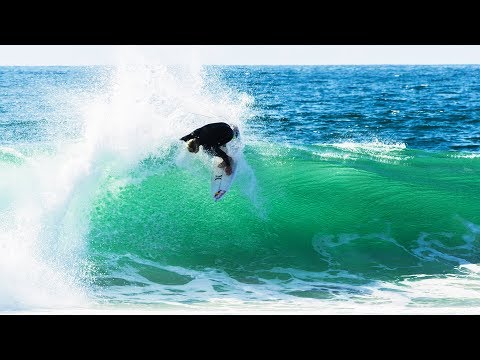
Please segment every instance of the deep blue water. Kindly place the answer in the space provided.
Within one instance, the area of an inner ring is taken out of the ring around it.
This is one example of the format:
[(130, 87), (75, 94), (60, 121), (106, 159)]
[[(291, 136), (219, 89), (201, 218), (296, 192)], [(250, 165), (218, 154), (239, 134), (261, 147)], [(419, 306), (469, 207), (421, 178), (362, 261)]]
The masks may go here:
[(223, 68), (220, 76), (231, 87), (252, 95), (255, 99), (254, 108), (256, 112), (252, 125), (257, 131), (262, 131), (267, 137), (282, 138), (294, 143), (333, 143), (341, 141), (370, 141), (374, 139), (395, 143), (404, 143), (411, 148), (430, 150), (455, 150), (478, 151), (480, 146), (480, 66), (410, 66), (331, 66), (239, 67)]

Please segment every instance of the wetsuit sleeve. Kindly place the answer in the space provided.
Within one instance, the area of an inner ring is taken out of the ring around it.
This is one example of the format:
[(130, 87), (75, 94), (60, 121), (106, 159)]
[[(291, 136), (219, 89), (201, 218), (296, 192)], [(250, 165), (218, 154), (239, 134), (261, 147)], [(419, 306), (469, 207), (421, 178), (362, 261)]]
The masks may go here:
[(220, 157), (223, 159), (227, 166), (231, 166), (230, 159), (228, 155), (222, 150), (218, 147), (216, 146), (211, 148), (211, 152), (216, 156)]
[(181, 140), (185, 141), (185, 142), (196, 137), (198, 137), (198, 133), (199, 133), (198, 129), (189, 134), (179, 139)]

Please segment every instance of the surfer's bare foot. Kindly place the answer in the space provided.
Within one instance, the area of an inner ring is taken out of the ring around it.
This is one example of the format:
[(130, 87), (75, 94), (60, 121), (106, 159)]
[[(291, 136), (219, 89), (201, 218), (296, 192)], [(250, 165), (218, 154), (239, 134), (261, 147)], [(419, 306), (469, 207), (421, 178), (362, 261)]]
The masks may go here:
[(227, 175), (231, 175), (232, 171), (231, 166), (226, 166), (225, 168), (225, 172)]

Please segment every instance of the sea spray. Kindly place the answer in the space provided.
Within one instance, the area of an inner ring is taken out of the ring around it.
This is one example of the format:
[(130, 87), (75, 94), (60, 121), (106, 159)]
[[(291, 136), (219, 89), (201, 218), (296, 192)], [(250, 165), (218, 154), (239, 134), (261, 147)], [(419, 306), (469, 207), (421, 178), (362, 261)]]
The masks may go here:
[[(239, 104), (225, 96), (216, 98), (203, 87), (201, 68), (197, 68), (195, 73), (189, 73), (188, 69), (124, 65), (112, 69), (107, 81), (97, 94), (77, 94), (83, 103), (70, 92), (52, 88), (52, 98), (59, 98), (64, 93), (63, 106), (77, 106), (74, 110), (62, 109), (58, 112), (82, 114), (70, 117), (71, 123), (57, 120), (44, 123), (54, 129), (47, 129), (43, 132), (50, 135), (44, 141), (30, 144), (27, 156), (12, 147), (2, 147), (2, 168), (4, 172), (2, 180), (2, 229), (1, 242), (3, 248), (1, 266), (2, 295), (0, 301), (2, 309), (30, 309), (34, 308), (86, 306), (88, 289), (95, 276), (95, 265), (89, 259), (88, 246), (92, 205), (106, 193), (118, 192), (130, 184), (141, 184), (144, 178), (162, 170), (162, 166), (147, 170), (144, 165), (153, 159), (163, 159), (174, 152), (176, 158), (168, 157), (171, 165), (181, 165), (185, 150), (179, 147), (181, 136), (210, 121), (228, 121), (242, 127), (241, 108), (244, 104)], [(189, 171), (189, 167), (184, 164), (183, 171)], [(55, 125), (63, 131), (54, 130)], [(204, 163), (208, 157), (202, 156)]]

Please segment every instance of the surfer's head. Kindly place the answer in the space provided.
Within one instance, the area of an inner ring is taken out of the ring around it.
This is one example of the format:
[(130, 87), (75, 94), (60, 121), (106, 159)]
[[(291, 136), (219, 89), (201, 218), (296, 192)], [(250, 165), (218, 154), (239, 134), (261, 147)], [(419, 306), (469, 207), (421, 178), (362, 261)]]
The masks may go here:
[(196, 153), (200, 150), (199, 149), (198, 139), (194, 138), (195, 139), (190, 139), (187, 143), (187, 148), (189, 152)]

